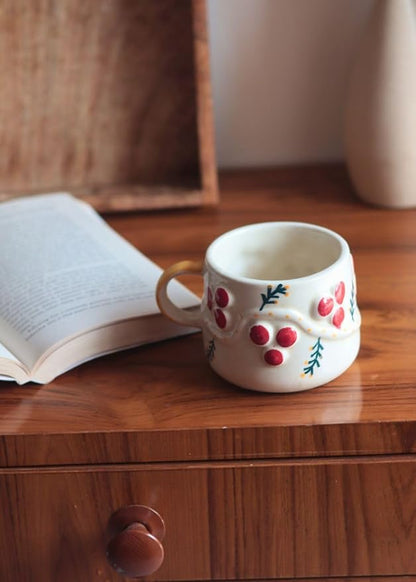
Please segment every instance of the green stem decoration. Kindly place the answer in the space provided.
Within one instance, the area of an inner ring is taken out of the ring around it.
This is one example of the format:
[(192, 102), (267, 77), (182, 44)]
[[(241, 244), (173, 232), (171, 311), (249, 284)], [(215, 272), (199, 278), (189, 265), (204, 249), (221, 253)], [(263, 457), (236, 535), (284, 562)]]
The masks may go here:
[(215, 345), (215, 340), (213, 339), (209, 342), (206, 354), (208, 361), (212, 361), (214, 358), (216, 346)]
[(280, 283), (273, 289), (273, 285), (268, 285), (266, 292), (267, 294), (261, 293), (262, 300), (262, 304), (259, 311), (262, 311), (265, 306), (269, 304), (276, 304), (278, 299), (282, 295), (287, 295), (287, 287)]
[(309, 374), (313, 376), (315, 369), (320, 367), (320, 361), (319, 361), (322, 357), (322, 351), (325, 349), (321, 342), (321, 338), (319, 337), (316, 343), (312, 347), (312, 351), (310, 355), (310, 358), (307, 364), (303, 369), (304, 375)]
[(351, 295), (350, 298), (350, 309), (349, 309), (352, 320), (353, 321), (354, 321), (355, 309), (355, 288), (354, 281), (352, 281)]

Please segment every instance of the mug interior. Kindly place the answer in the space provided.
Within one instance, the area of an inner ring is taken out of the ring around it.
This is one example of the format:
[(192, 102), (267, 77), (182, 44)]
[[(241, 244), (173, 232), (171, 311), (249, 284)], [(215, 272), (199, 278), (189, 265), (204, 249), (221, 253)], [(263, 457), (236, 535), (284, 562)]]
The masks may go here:
[(321, 227), (304, 223), (271, 222), (251, 225), (239, 228), (223, 235), (211, 244), (207, 252), (207, 260), (217, 272), (236, 278), (263, 280), (295, 279), (312, 275), (320, 272), (328, 268), (335, 263), (348, 248), (345, 242), (338, 234)]

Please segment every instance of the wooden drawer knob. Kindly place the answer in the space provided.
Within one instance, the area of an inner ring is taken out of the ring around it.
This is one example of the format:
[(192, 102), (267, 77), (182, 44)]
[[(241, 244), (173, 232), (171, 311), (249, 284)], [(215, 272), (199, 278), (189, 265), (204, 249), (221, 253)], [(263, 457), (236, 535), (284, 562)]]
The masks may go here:
[(164, 558), (164, 550), (161, 543), (165, 534), (165, 528), (163, 520), (159, 514), (151, 508), (139, 505), (130, 505), (117, 510), (110, 518), (108, 525), (108, 533), (111, 538), (108, 544), (106, 553), (108, 561), (117, 572), (131, 578), (140, 578), (150, 575), (160, 567)]

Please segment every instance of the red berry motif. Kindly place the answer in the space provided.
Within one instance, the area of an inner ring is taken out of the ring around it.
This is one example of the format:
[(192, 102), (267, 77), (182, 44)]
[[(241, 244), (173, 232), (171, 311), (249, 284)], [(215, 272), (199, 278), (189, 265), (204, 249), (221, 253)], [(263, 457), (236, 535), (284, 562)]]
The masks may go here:
[(212, 291), (210, 287), (208, 287), (207, 292), (207, 305), (210, 311), (211, 309), (212, 311), (213, 303), (213, 296)]
[(213, 291), (212, 287), (207, 287), (207, 306), (209, 310), (213, 312), (214, 319), (217, 325), (220, 329), (225, 329), (230, 320), (228, 311), (224, 309), (230, 304), (230, 294), (226, 289), (222, 287), (218, 287)]
[(217, 324), (220, 329), (224, 329), (226, 326), (227, 321), (224, 312), (220, 309), (215, 309), (214, 313), (215, 319)]
[(340, 305), (342, 304), (345, 296), (345, 285), (343, 281), (342, 281), (337, 284), (337, 285), (335, 289), (335, 296), (336, 302)]
[(318, 312), (322, 317), (326, 317), (327, 316), (332, 312), (334, 305), (334, 300), (330, 297), (325, 297), (320, 300), (320, 301), (318, 305)]
[(216, 291), (215, 296), (216, 303), (219, 307), (224, 308), (228, 305), (229, 301), (229, 296), (227, 292), (224, 288), (219, 287)]
[(255, 325), (250, 328), (250, 339), (257, 345), (263, 345), (267, 344), (270, 338), (269, 332), (265, 326), (261, 325)]
[[(334, 297), (329, 296), (321, 298), (319, 302), (317, 310), (321, 317), (326, 317), (333, 313), (334, 308), (337, 304), (342, 306), (345, 296), (345, 284), (342, 280), (335, 286)], [(342, 325), (345, 315), (344, 309), (342, 307), (338, 307), (332, 317), (332, 323), (336, 328), (340, 329)]]
[(274, 336), (277, 346), (284, 349), (281, 350), (276, 347), (269, 347), (267, 350), (263, 351), (263, 359), (268, 365), (277, 366), (283, 364), (286, 358), (285, 348), (289, 348), (295, 344), (298, 338), (298, 333), (294, 327), (288, 326), (282, 327), (272, 334), (270, 331), (270, 327), (265, 324), (258, 323), (250, 327), (249, 334), (250, 339), (256, 346), (266, 346), (269, 342), (273, 335)]
[(266, 363), (272, 366), (277, 366), (282, 364), (283, 362), (283, 355), (279, 350), (275, 349), (269, 349), (264, 355), (264, 359)]
[(297, 332), (293, 328), (289, 327), (284, 327), (279, 330), (276, 336), (276, 340), (278, 344), (282, 347), (290, 347), (296, 342), (297, 338)]
[(333, 325), (339, 329), (340, 329), (345, 316), (345, 314), (344, 310), (342, 307), (338, 308), (333, 317), (332, 320)]

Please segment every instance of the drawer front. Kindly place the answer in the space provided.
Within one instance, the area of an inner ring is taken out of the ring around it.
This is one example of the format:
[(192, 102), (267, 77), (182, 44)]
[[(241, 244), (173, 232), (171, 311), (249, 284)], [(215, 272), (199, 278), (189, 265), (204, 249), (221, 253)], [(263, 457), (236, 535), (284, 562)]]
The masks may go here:
[(411, 459), (397, 461), (393, 459), (377, 460), (239, 464), (198, 464), (191, 466), (104, 467), (87, 470), (7, 471), (0, 472), (0, 493), (3, 506), (0, 535), (0, 579), (4, 582), (112, 582), (124, 579), (106, 563), (105, 550), (107, 540), (106, 527), (109, 516), (121, 506), (137, 503), (153, 507), (162, 515), (166, 523), (165, 560), (151, 580), (248, 580), (281, 578), (416, 575), (416, 463)]

